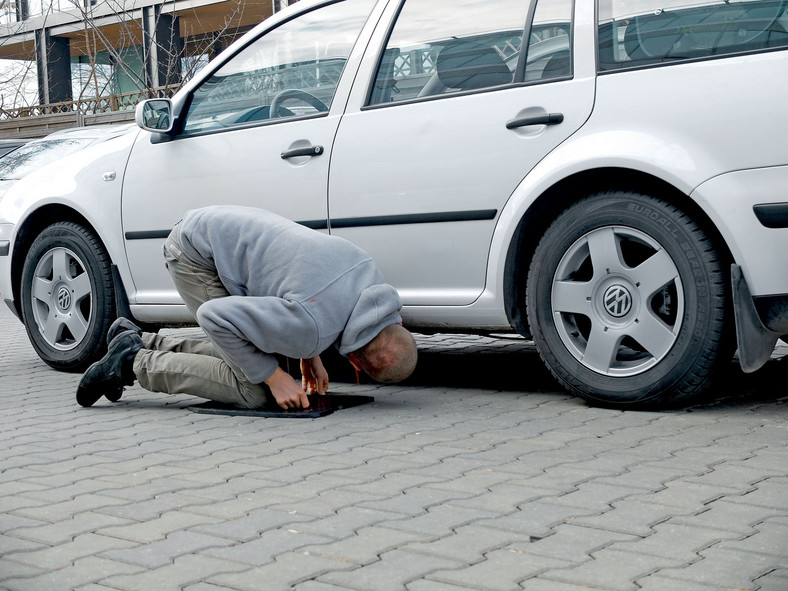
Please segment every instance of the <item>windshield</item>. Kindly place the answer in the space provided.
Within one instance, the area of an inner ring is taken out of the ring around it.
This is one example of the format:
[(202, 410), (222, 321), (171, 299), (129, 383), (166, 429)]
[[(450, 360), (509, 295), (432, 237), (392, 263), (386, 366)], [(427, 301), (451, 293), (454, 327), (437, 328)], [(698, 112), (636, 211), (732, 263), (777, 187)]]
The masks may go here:
[(43, 166), (80, 149), (92, 142), (96, 138), (64, 138), (31, 142), (0, 158), (0, 180), (18, 180), (31, 173)]

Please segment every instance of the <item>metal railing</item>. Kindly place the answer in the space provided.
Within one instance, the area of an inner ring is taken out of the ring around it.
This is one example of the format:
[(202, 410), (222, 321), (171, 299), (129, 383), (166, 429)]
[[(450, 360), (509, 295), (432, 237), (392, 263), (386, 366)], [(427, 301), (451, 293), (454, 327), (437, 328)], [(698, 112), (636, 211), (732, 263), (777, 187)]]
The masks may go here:
[(78, 113), (82, 115), (94, 115), (119, 111), (134, 110), (138, 102), (147, 98), (153, 98), (170, 97), (178, 89), (173, 87), (148, 90), (140, 90), (126, 93), (39, 105), (35, 105), (8, 109), (0, 109), (0, 120), (16, 119), (26, 117), (70, 113)]

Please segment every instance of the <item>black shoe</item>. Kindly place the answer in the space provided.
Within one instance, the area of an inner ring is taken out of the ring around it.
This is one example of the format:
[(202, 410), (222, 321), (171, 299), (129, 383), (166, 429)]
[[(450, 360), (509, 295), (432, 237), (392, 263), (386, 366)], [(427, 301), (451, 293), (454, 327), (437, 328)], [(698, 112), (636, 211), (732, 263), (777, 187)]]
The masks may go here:
[(137, 334), (141, 336), (142, 332), (143, 332), (141, 328), (125, 317), (118, 317), (111, 325), (107, 332), (106, 339), (108, 346), (114, 338), (120, 334), (129, 330), (133, 331)]
[(122, 392), (124, 386), (133, 384), (135, 377), (133, 370), (133, 358), (142, 347), (142, 342), (138, 334), (133, 329), (120, 334), (112, 340), (105, 356), (100, 360), (89, 367), (81, 379), (77, 389), (76, 400), (82, 407), (90, 407), (103, 396), (108, 394), (110, 398), (119, 399), (118, 392)]
[(107, 392), (103, 395), (111, 402), (116, 402), (120, 400), (124, 391), (123, 387), (119, 387), (115, 392)]

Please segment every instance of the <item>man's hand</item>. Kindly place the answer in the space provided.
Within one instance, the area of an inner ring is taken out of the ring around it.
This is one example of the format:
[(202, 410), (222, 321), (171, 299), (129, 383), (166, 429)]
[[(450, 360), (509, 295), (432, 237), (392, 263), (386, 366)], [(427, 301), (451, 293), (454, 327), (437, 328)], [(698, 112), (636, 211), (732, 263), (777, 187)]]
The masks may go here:
[(291, 376), (280, 368), (277, 368), (270, 378), (265, 381), (272, 393), (278, 405), (283, 409), (300, 408), (308, 408), (310, 404), (306, 393)]
[(325, 369), (319, 356), (301, 360), (302, 384), (302, 388), (309, 394), (325, 394), (329, 386), (329, 377)]

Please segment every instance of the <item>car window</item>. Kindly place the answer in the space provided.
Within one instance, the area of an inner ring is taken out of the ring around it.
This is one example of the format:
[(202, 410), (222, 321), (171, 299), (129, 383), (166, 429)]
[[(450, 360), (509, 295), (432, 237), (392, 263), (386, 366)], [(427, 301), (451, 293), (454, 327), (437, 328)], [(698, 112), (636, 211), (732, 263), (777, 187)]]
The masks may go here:
[(533, 22), (529, 33), (524, 80), (529, 82), (534, 81), (551, 80), (571, 75), (571, 25), (573, 4), (573, 0), (540, 0), (536, 6)]
[(406, 0), (391, 33), (377, 71), (369, 103), (374, 104), (389, 103), (505, 85), (513, 82), (529, 7), (529, 0), (457, 0), (449, 4), (432, 0)]
[(0, 161), (0, 180), (18, 180), (49, 163), (78, 150), (95, 140), (95, 138), (65, 138), (63, 139), (52, 139), (29, 143), (5, 155)]
[(191, 134), (212, 131), (281, 119), (314, 115), (327, 112), (331, 105), (340, 76), (351, 50), (374, 4), (374, 0), (346, 0), (311, 11), (285, 23), (256, 40), (221, 67), (195, 90), (185, 119), (183, 134)]
[(704, 0), (601, 0), (599, 4), (599, 70), (613, 70), (630, 67), (665, 63), (788, 46), (788, 3), (784, 0)]

